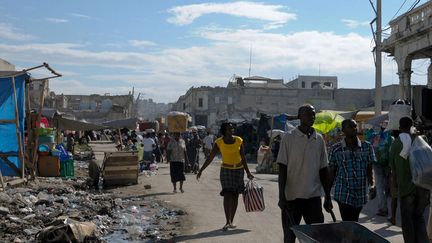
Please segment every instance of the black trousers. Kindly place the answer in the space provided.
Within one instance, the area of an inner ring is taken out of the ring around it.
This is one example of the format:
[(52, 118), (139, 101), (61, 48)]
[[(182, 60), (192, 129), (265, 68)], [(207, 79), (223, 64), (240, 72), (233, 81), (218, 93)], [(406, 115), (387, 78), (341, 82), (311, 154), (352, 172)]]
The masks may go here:
[(308, 199), (296, 199), (291, 201), (287, 201), (287, 205), (286, 209), (282, 210), (282, 223), (284, 234), (284, 243), (294, 243), (296, 238), (293, 232), (290, 227), (297, 225), (301, 222), (302, 216), (306, 224), (323, 223), (324, 221), (324, 216), (322, 210), (321, 197), (315, 197)]
[(358, 222), (360, 211), (361, 213), (362, 207), (357, 208), (353, 206), (346, 204), (345, 204), (338, 202), (340, 213), (343, 221), (353, 221)]
[(416, 186), (416, 191), (407, 196), (400, 198), (401, 219), (401, 223), (404, 241), (408, 243), (413, 243), (428, 242), (428, 236), (427, 234), (425, 220), (423, 216), (426, 207), (429, 203), (429, 198), (430, 194), (429, 190), (424, 189)]

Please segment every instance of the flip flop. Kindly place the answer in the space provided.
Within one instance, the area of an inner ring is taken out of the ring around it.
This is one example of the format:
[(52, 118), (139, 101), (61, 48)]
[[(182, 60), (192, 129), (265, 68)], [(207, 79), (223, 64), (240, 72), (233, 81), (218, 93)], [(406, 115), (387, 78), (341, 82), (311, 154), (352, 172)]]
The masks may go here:
[(229, 227), (229, 228), (234, 229), (238, 227), (234, 224), (230, 224)]
[(224, 227), (222, 229), (222, 231), (227, 231), (229, 229), (230, 225), (228, 224), (224, 225)]

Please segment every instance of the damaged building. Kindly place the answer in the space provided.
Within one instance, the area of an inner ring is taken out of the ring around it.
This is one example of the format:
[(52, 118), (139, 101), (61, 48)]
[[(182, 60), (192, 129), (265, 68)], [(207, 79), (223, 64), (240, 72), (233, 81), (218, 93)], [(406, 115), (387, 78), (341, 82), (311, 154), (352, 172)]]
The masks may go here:
[[(360, 109), (367, 109), (374, 106), (374, 101), (375, 89), (354, 89), (338, 88), (338, 81), (336, 76), (309, 76), (301, 75), (286, 83), (281, 79), (274, 79), (256, 76), (245, 78), (237, 77), (233, 77), (226, 87), (211, 87), (207, 86), (197, 87), (192, 87), (173, 104), (172, 110), (182, 111), (189, 113), (192, 117), (194, 125), (202, 125), (207, 127), (211, 127), (215, 126), (217, 121), (227, 119), (243, 119), (247, 120), (257, 117), (258, 113), (275, 114), (279, 114), (283, 113), (296, 114), (298, 107), (306, 103), (314, 105), (317, 110), (329, 110), (352, 111)], [(390, 85), (383, 87), (383, 108), (387, 109), (392, 102), (398, 98), (397, 93), (398, 85)], [(421, 90), (423, 86), (414, 87), (412, 91)]]
[(59, 111), (68, 115), (68, 116), (78, 120), (83, 120), (95, 123), (101, 123), (106, 121), (133, 117), (135, 116), (134, 99), (132, 91), (125, 95), (113, 95), (107, 94), (101, 95), (97, 94), (85, 95), (65, 95), (63, 94), (57, 95), (53, 92), (50, 92), (49, 96), (45, 98), (45, 107), (57, 109)]

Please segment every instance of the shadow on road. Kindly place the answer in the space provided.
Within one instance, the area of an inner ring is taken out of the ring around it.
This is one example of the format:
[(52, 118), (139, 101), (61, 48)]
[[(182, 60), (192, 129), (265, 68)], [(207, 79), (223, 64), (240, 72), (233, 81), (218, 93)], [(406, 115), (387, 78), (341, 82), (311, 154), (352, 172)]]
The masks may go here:
[(400, 231), (390, 230), (391, 225), (387, 225), (389, 226), (385, 226), (379, 229), (374, 231), (376, 233), (383, 237), (387, 238), (392, 236), (399, 235), (400, 235)]
[(227, 231), (223, 231), (220, 229), (216, 229), (218, 230), (213, 230), (211, 231), (198, 233), (193, 235), (188, 235), (180, 236), (173, 238), (174, 242), (184, 241), (191, 240), (208, 238), (220, 236), (226, 236), (230, 235), (241, 234), (250, 232), (250, 230), (240, 229), (236, 229)]

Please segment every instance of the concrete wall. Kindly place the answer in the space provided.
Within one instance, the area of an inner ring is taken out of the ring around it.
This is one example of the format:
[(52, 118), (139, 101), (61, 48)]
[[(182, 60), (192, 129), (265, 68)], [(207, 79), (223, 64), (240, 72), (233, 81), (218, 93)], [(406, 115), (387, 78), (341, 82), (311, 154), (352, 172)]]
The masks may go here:
[[(334, 89), (337, 89), (338, 85), (337, 77), (335, 76), (315, 76), (299, 75), (297, 78), (287, 83), (288, 86), (293, 88), (302, 89), (312, 89), (313, 87), (312, 88), (313, 83), (319, 83), (319, 84), (328, 86)], [(327, 85), (329, 83), (333, 84), (331, 86)], [(304, 88), (303, 86), (304, 83)]]
[(7, 61), (6, 60), (0, 59), (0, 71), (15, 71), (15, 66)]
[(359, 109), (361, 108), (374, 106), (374, 98), (372, 92), (372, 90), (368, 89), (338, 89), (334, 91), (335, 96), (335, 100), (336, 110), (341, 110), (346, 111)]
[[(208, 126), (213, 127), (217, 120), (230, 119), (247, 119), (256, 118), (258, 113), (275, 114), (285, 113), (296, 114), (299, 106), (306, 103), (311, 103), (318, 109), (332, 109), (335, 107), (334, 94), (334, 90), (310, 89), (291, 89), (287, 88), (281, 89), (244, 87), (231, 87), (226, 88), (218, 87), (208, 87), (192, 88), (187, 91), (185, 95), (181, 96), (176, 103), (173, 104), (173, 110), (181, 111), (189, 113), (193, 119), (193, 125), (195, 116), (207, 116)], [(199, 98), (203, 98), (203, 107), (199, 107)], [(185, 109), (182, 108), (184, 103)]]

